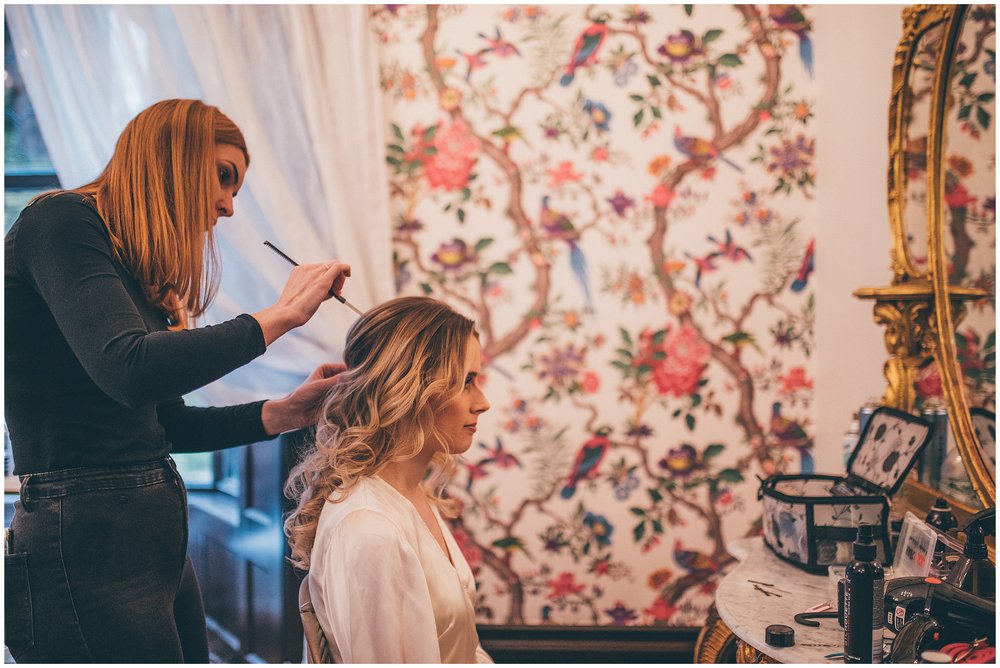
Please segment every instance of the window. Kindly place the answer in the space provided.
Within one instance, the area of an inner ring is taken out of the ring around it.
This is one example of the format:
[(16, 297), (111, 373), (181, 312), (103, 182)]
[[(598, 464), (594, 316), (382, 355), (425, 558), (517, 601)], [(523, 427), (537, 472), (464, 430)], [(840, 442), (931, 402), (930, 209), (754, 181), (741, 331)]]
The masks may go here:
[(42, 192), (59, 187), (59, 181), (44, 144), (33, 109), (19, 72), (5, 21), (5, 148), (4, 157), (5, 221), (4, 232), (6, 233), (28, 201)]
[[(4, 164), (5, 217), (4, 234), (8, 232), (22, 210), (32, 198), (44, 192), (61, 187), (59, 180), (44, 143), (32, 105), (19, 72), (7, 25), (5, 20), (5, 141)], [(214, 453), (177, 454), (173, 456), (181, 473), (189, 487), (197, 489), (214, 489), (236, 496), (240, 488), (239, 449)], [(10, 471), (9, 438), (4, 424), (5, 456), (5, 473)]]

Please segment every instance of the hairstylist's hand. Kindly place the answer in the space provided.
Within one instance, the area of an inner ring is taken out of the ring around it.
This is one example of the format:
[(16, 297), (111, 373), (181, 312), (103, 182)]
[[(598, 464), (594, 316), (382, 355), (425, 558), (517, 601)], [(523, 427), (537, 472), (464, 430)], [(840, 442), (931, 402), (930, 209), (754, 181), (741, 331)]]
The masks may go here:
[(346, 370), (346, 365), (339, 363), (328, 363), (316, 368), (304, 382), (292, 392), (281, 399), (265, 401), (262, 408), (262, 421), (266, 432), (272, 436), (288, 431), (311, 426), (317, 422), (322, 403), (328, 392), (339, 380), (339, 374)]
[(320, 304), (330, 298), (331, 293), (340, 294), (346, 280), (351, 274), (350, 265), (334, 260), (327, 263), (302, 265), (294, 267), (276, 304), (252, 315), (260, 325), (263, 332), (266, 346), (270, 344), (285, 333), (306, 323), (314, 315)]

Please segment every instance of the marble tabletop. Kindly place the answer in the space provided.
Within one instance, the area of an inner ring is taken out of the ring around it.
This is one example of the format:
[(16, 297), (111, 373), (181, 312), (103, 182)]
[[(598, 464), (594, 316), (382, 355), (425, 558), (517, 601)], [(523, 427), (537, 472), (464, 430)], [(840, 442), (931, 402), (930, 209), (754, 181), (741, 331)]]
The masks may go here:
[[(765, 546), (761, 537), (734, 540), (729, 546), (730, 552), (741, 562), (721, 581), (716, 594), (716, 608), (721, 619), (738, 638), (775, 660), (784, 663), (842, 663), (842, 657), (825, 659), (825, 655), (843, 652), (843, 630), (835, 618), (816, 619), (820, 627), (808, 627), (795, 622), (793, 616), (818, 604), (831, 603), (830, 581), (828, 575), (813, 575), (781, 560)], [(791, 648), (776, 648), (765, 643), (765, 628), (771, 624), (783, 624), (795, 629), (795, 643)], [(836, 612), (836, 602), (832, 601), (832, 610)]]

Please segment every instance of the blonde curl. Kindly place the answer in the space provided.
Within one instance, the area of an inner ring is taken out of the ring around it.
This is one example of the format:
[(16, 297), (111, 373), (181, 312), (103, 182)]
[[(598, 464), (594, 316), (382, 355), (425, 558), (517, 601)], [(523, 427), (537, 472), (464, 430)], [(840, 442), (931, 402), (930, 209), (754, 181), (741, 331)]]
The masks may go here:
[[(446, 443), (436, 427), (436, 413), (456, 398), (463, 388), (469, 336), (477, 336), (473, 322), (442, 302), (426, 297), (397, 297), (369, 311), (352, 326), (347, 335), (344, 358), (347, 368), (324, 402), (314, 441), (293, 469), (285, 486), (285, 495), (297, 504), (283, 523), (291, 548), (291, 563), (307, 571), (320, 515), (327, 501), (338, 502), (346, 498), (361, 479), (377, 475), (388, 463), (410, 459), (421, 452), (426, 442)], [(453, 504), (443, 497), (443, 490), (456, 468), (455, 456), (438, 451), (432, 459), (431, 474), (424, 485), (429, 498), (445, 515), (453, 513)]]

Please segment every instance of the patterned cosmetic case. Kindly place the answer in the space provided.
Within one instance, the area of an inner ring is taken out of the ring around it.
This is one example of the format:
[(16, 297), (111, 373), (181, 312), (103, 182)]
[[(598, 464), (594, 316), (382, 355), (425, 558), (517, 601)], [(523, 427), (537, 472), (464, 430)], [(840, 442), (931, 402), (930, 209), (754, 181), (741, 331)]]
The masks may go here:
[(889, 535), (889, 497), (897, 491), (922, 450), (932, 437), (933, 424), (923, 419), (888, 407), (880, 407), (873, 412), (848, 463), (846, 476), (798, 474), (794, 475), (777, 474), (762, 480), (758, 495), (763, 501), (763, 530), (765, 543), (777, 556), (809, 572), (825, 573), (830, 564), (844, 564), (850, 561), (858, 524), (863, 523), (874, 525), (879, 560), (885, 564), (892, 561), (892, 553)]

